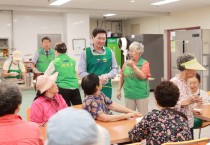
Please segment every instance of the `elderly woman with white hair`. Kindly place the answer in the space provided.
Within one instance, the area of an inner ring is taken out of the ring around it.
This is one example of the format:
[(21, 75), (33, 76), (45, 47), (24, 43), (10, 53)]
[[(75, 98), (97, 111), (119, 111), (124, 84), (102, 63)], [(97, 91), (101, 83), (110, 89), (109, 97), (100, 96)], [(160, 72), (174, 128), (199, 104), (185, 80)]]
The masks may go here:
[(148, 78), (151, 76), (150, 71), (149, 62), (141, 57), (144, 51), (144, 45), (138, 42), (133, 42), (129, 47), (129, 52), (130, 60), (127, 60), (124, 64), (122, 69), (121, 74), (120, 80), (118, 85), (117, 98), (121, 100), (121, 89), (123, 86), (126, 105), (127, 108), (134, 110), (138, 109), (138, 111), (142, 113), (144, 115), (148, 113), (148, 106), (149, 86)]

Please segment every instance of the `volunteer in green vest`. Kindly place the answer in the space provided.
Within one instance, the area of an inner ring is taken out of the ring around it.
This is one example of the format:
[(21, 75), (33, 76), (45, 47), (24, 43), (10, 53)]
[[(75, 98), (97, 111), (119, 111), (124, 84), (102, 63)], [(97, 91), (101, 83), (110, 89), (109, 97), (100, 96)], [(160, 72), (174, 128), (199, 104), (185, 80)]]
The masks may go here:
[[(32, 68), (34, 70), (32, 71), (36, 73), (43, 72), (41, 73), (45, 72), (50, 63), (55, 57), (55, 53), (53, 49), (50, 49), (51, 41), (52, 40), (48, 37), (46, 36), (42, 38), (42, 46), (44, 46), (36, 51), (38, 52), (36, 52), (34, 57), (32, 61), (33, 63)], [(36, 64), (36, 68), (35, 66)]]
[(79, 90), (78, 78), (77, 77), (75, 68), (76, 64), (76, 61), (68, 56), (66, 53), (67, 52), (67, 48), (65, 43), (57, 43), (55, 47), (55, 53), (56, 57), (49, 65), (49, 66), (45, 72), (45, 74), (50, 75), (56, 72), (58, 72), (58, 76), (56, 82), (56, 83), (58, 86), (59, 90), (59, 94), (61, 94), (66, 102), (68, 106), (82, 104), (81, 98)]
[(134, 110), (138, 109), (137, 110), (145, 116), (148, 112), (148, 105), (149, 89), (150, 91), (148, 78), (151, 76), (150, 71), (149, 62), (142, 58), (142, 55), (144, 51), (144, 47), (141, 43), (137, 42), (133, 42), (129, 47), (129, 52), (130, 60), (127, 60), (124, 64), (122, 70), (120, 79), (118, 87), (117, 96), (118, 99), (121, 99), (121, 89), (123, 85), (125, 99), (126, 107), (131, 109)]
[(21, 58), (22, 53), (21, 52), (16, 50), (17, 51), (13, 51), (12, 56), (12, 60), (7, 60), (4, 64), (3, 68), (4, 72), (4, 76), (6, 79), (9, 78), (14, 78), (21, 79), (25, 80), (24, 79), (26, 72), (24, 64), (21, 62), (22, 56)]
[(111, 98), (112, 94), (112, 90), (111, 79), (115, 77), (118, 72), (118, 68), (115, 56), (111, 49), (107, 47), (105, 47), (106, 39), (106, 32), (104, 29), (100, 28), (95, 28), (92, 33), (93, 46), (91, 46), (85, 49), (81, 54), (81, 55), (78, 67), (78, 72), (80, 77), (82, 78), (86, 76), (90, 73), (93, 73), (99, 76), (99, 78), (103, 85), (102, 91), (107, 97)]

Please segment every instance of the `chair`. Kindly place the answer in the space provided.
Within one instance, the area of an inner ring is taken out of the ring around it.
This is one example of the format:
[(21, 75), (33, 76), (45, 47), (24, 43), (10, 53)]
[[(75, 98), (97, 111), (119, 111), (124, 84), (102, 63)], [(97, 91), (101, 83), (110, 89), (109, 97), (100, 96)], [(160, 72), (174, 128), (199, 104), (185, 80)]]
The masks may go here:
[(72, 107), (76, 108), (77, 109), (82, 109), (82, 104), (78, 104), (80, 105), (73, 105)]
[(27, 121), (30, 121), (30, 108), (31, 107), (27, 108), (26, 113), (26, 117)]
[(198, 128), (194, 128), (197, 129), (199, 129), (199, 138), (200, 140), (201, 130), (201, 129), (210, 125), (210, 122), (208, 121), (205, 122), (205, 120), (202, 124), (202, 126)]
[(137, 142), (137, 143), (126, 144), (129, 145), (142, 145), (141, 142)]
[[(201, 133), (201, 129), (210, 125), (210, 121), (205, 121), (207, 122), (204, 121), (201, 127), (197, 128), (194, 129), (199, 129), (199, 138), (200, 140)], [(210, 91), (207, 91), (207, 93), (210, 97)]]
[(177, 142), (172, 142), (164, 143), (161, 145), (206, 145), (208, 142), (209, 144), (210, 138), (201, 138), (203, 139), (199, 139), (187, 141)]

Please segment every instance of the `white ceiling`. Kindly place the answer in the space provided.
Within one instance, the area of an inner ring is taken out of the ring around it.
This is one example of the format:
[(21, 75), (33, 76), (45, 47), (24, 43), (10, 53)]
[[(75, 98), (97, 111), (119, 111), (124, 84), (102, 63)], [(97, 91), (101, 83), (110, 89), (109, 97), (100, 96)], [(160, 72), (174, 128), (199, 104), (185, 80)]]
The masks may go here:
[(102, 14), (107, 13), (116, 13), (117, 15), (111, 18), (118, 19), (124, 19), (138, 17), (146, 16), (169, 15), (170, 12), (175, 12), (198, 7), (202, 7), (210, 5), (210, 0), (180, 0), (180, 1), (165, 5), (159, 6), (160, 7), (150, 5), (150, 3), (159, 1), (161, 0), (137, 0), (133, 3), (129, 0), (72, 0), (64, 5), (60, 6), (49, 6), (48, 4), (48, 0), (0, 0), (0, 10), (17, 10), (34, 11), (38, 11), (61, 12), (84, 13), (91, 14), (89, 15), (93, 18), (103, 18)]

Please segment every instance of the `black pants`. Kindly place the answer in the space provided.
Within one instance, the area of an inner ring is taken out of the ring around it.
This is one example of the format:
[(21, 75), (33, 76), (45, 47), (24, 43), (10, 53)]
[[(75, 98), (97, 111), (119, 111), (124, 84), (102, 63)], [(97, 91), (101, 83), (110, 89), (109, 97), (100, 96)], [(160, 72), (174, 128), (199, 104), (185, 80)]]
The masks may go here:
[(82, 102), (80, 94), (79, 89), (69, 89), (59, 88), (59, 95), (60, 93), (66, 102), (68, 106), (82, 104)]

